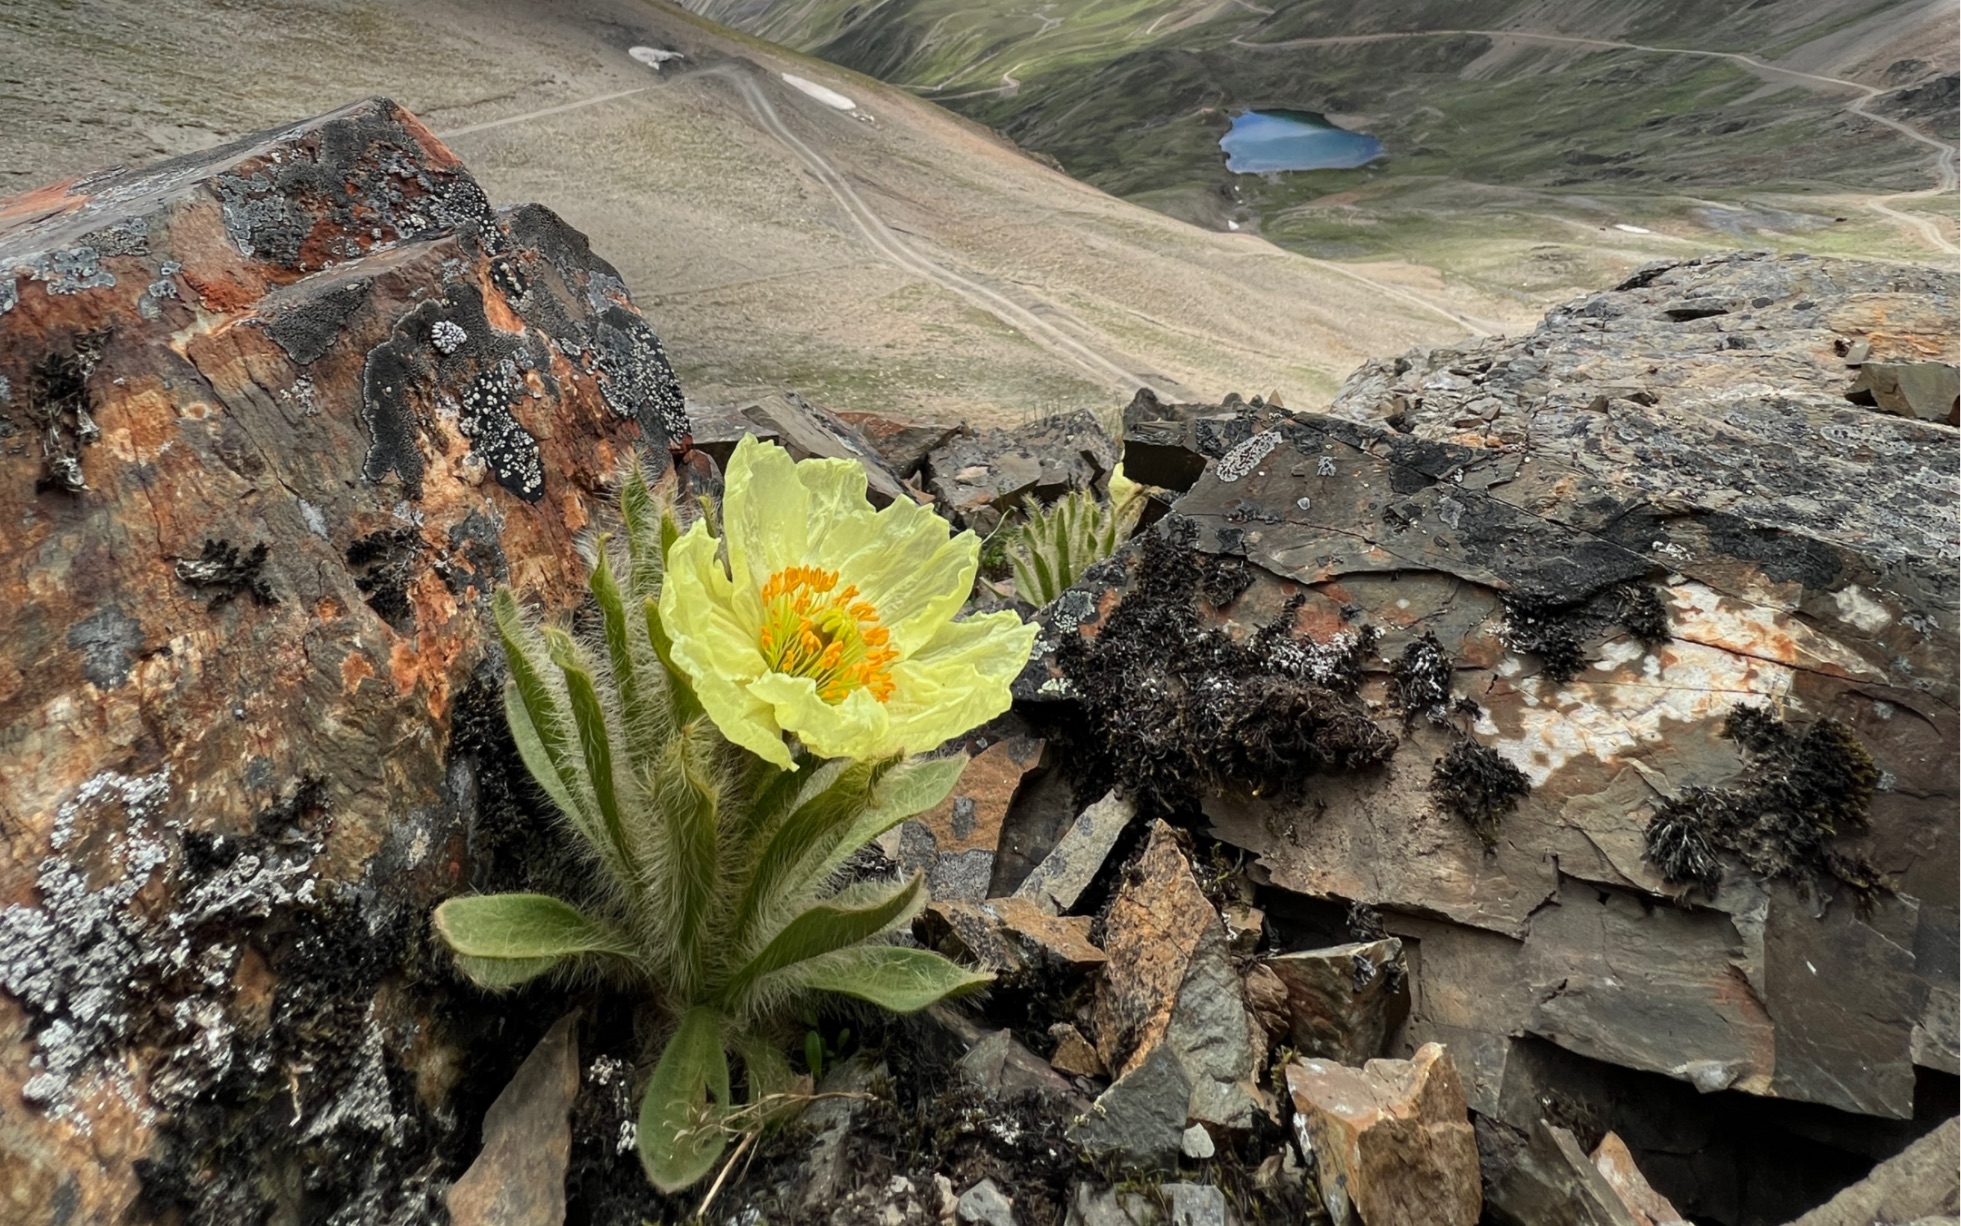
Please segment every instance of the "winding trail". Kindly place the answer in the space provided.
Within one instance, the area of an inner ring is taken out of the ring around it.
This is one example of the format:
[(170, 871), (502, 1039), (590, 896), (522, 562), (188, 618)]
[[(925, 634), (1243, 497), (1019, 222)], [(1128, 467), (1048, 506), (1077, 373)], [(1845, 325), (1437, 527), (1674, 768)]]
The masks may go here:
[[(1007, 296), (927, 258), (894, 232), (868, 205), (844, 175), (830, 161), (791, 131), (751, 73), (731, 63), (692, 69), (663, 78), (659, 83), (572, 102), (437, 133), (445, 140), (525, 122), (673, 86), (687, 80), (715, 77), (731, 82), (763, 129), (794, 152), (841, 206), (854, 228), (879, 256), (900, 269), (934, 283), (997, 319), (1079, 369), (1091, 380), (1127, 396), (1141, 386), (1152, 385), (1163, 391), (1174, 390), (1167, 379), (1135, 372), (1065, 332)], [(1066, 315), (1052, 303), (1041, 305)]]
[(1850, 80), (1785, 68), (1744, 53), (1665, 47), (1611, 40), (1513, 30), (1439, 29), (1435, 30), (1321, 37), (1265, 42), (1233, 38), (1230, 43), (1250, 49), (1267, 50), (1315, 46), (1353, 45), (1417, 38), (1466, 35), (1513, 39), (1520, 42), (1578, 46), (1727, 60), (1754, 71), (1813, 85), (1857, 91), (1861, 96), (1846, 108), (1851, 113), (1894, 130), (1936, 151), (1934, 162), (1936, 187), (1913, 192), (1853, 197), (1866, 208), (1911, 228), (1937, 248), (1951, 254), (1961, 254), (1961, 247), (1950, 241), (1932, 219), (1888, 208), (1889, 201), (1922, 198), (1957, 190), (1956, 146), (1930, 136), (1905, 123), (1870, 111), (1869, 104), (1889, 91)]

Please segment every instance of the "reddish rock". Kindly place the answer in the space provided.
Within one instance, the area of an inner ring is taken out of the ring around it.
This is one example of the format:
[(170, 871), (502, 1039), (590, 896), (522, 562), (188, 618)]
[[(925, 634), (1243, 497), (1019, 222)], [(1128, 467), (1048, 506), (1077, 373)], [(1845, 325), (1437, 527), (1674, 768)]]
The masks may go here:
[(1045, 912), (1028, 899), (1013, 897), (977, 903), (951, 901), (931, 903), (914, 925), (923, 942), (945, 954), (994, 973), (1010, 984), (1037, 975), (1079, 976), (1106, 961), (1106, 955), (1089, 940), (1091, 916), (1057, 916)]
[(416, 118), (381, 100), (145, 170), (112, 172), (0, 204), (0, 657), (0, 739), (8, 747), (0, 807), (0, 1179), (9, 1223), (260, 1217), (303, 1179), (317, 1204), (372, 1203), (377, 1217), (430, 1218), (458, 1126), (449, 1096), (469, 1058), (440, 1019), (451, 980), (422, 981), (429, 907), (463, 887), (484, 771), (509, 771), (508, 749), (482, 757), (503, 726), (481, 607), (502, 583), (558, 612), (578, 601), (585, 574), (575, 546), (623, 459), (687, 429), (680, 395), (654, 334), (582, 236), (536, 205), (495, 213), (472, 178)]
[(1303, 1148), (1314, 1160), (1323, 1203), (1336, 1226), (1474, 1226), (1480, 1216), (1481, 1202), (1478, 1156), (1461, 1083), (1446, 1051), (1438, 1044), (1425, 1044), (1408, 1060), (1372, 1060), (1359, 1070), (1319, 1059), (1296, 1060), (1287, 1067), (1287, 1084), (1295, 1109), (1295, 1127)]
[(1408, 1012), (1408, 972), (1401, 941), (1391, 937), (1378, 941), (1277, 955), (1265, 963), (1286, 988), (1284, 1040), (1302, 1055), (1319, 1057), (1357, 1066), (1382, 1054), (1387, 1036)]
[(1074, 1026), (1060, 1021), (1050, 1028), (1050, 1037), (1055, 1040), (1055, 1047), (1050, 1056), (1050, 1063), (1057, 1071), (1070, 1076), (1097, 1077), (1107, 1076), (1108, 1070), (1094, 1048)]
[(901, 478), (911, 478), (920, 471), (929, 453), (962, 432), (965, 427), (877, 413), (840, 410), (833, 415), (861, 433), (889, 468)]
[(971, 758), (951, 794), (935, 808), (908, 821), (885, 837), (892, 856), (906, 871), (924, 871), (934, 899), (978, 902), (986, 898), (1003, 824), (1022, 778), (1039, 767), (1044, 743), (1040, 738), (1010, 736), (989, 745)]
[(1634, 1220), (1635, 1226), (1688, 1226), (1687, 1222), (1668, 1199), (1651, 1186), (1641, 1172), (1625, 1142), (1612, 1131), (1605, 1134), (1589, 1157)]

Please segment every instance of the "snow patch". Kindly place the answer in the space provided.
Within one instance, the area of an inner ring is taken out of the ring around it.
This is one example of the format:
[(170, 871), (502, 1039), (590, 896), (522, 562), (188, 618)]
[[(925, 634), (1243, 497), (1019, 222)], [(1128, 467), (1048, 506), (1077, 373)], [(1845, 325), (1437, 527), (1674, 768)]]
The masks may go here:
[(815, 82), (792, 74), (785, 73), (781, 75), (784, 82), (813, 98), (840, 111), (852, 111), (857, 109), (857, 103), (850, 98)]

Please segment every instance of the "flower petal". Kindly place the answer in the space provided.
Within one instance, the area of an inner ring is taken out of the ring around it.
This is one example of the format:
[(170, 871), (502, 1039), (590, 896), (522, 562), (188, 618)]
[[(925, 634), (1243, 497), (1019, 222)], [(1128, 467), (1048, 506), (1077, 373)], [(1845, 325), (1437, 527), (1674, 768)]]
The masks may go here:
[(779, 446), (758, 441), (752, 434), (745, 434), (737, 445), (725, 473), (721, 528), (727, 548), (730, 574), (738, 594), (758, 591), (769, 576), (786, 567), (809, 563), (809, 497), (796, 462)]
[(705, 711), (728, 740), (787, 770), (793, 763), (770, 704), (751, 691), (749, 684), (764, 673), (765, 663), (758, 645), (759, 631), (738, 614), (733, 602), (734, 588), (717, 555), (718, 541), (709, 533), (705, 522), (699, 521), (670, 548), (660, 600), (661, 621), (673, 643), (674, 662), (687, 673)]
[(870, 760), (890, 755), (891, 720), (886, 708), (868, 691), (859, 689), (834, 706), (819, 697), (812, 679), (770, 672), (749, 683), (748, 692), (770, 705), (776, 724), (801, 738), (807, 748), (819, 757)]
[(939, 628), (957, 613), (971, 592), (978, 565), (979, 540), (968, 532), (949, 539), (950, 525), (928, 507), (896, 501), (888, 507), (812, 540), (823, 567), (836, 570), (876, 608), (881, 623), (889, 632), (902, 656), (922, 648)]
[(910, 754), (929, 750), (1007, 710), (1011, 702), (1010, 685), (1026, 663), (1037, 629), (1011, 612), (1004, 611), (944, 625), (926, 648), (893, 666), (894, 694), (886, 706), (890, 721), (889, 743), (896, 749)]

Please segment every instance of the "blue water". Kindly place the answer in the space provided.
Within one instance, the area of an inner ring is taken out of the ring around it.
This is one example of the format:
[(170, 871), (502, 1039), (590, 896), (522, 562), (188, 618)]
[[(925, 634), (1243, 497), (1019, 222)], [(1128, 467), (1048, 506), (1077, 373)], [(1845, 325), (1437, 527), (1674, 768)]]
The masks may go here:
[(1228, 157), (1228, 169), (1235, 173), (1247, 173), (1360, 167), (1384, 155), (1382, 143), (1371, 135), (1349, 131), (1334, 125), (1318, 114), (1298, 111), (1247, 111), (1235, 117), (1229, 132), (1219, 142)]

